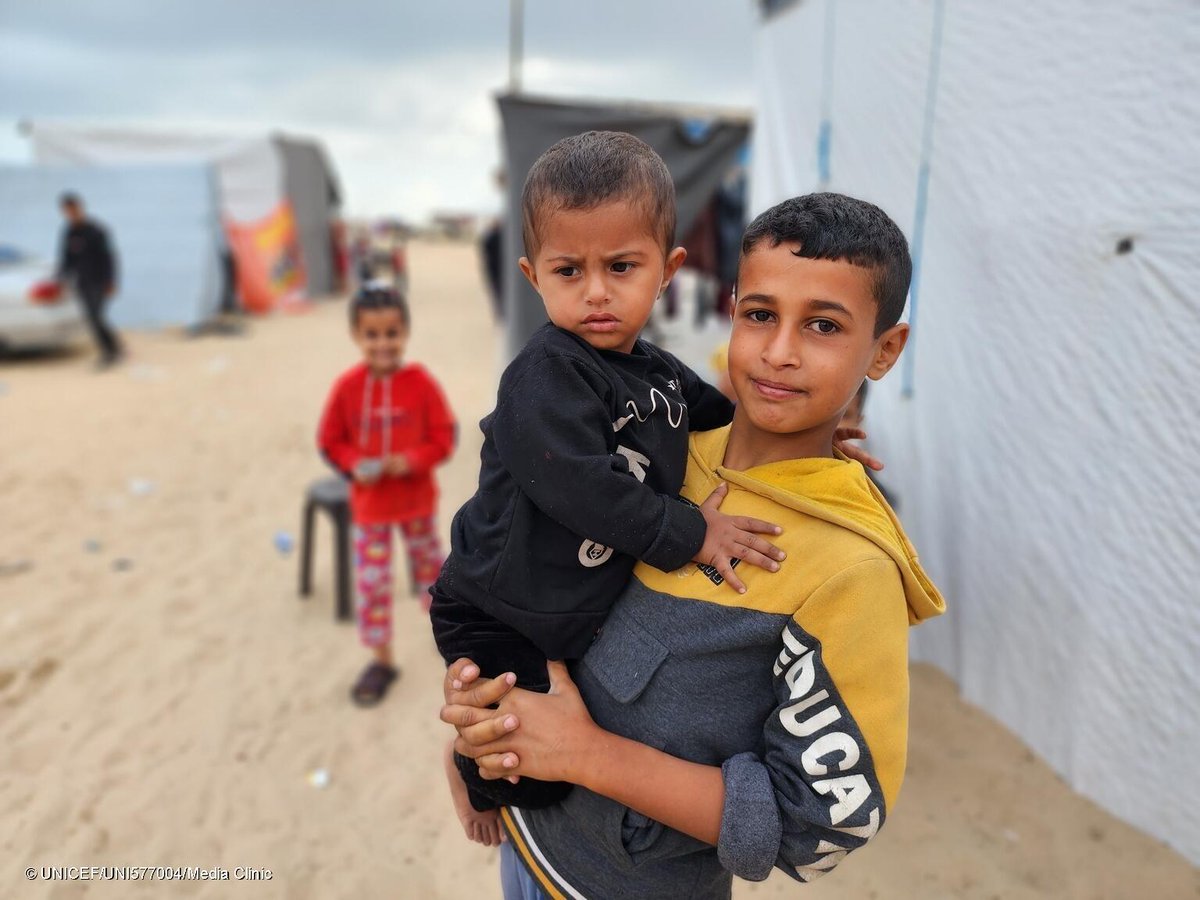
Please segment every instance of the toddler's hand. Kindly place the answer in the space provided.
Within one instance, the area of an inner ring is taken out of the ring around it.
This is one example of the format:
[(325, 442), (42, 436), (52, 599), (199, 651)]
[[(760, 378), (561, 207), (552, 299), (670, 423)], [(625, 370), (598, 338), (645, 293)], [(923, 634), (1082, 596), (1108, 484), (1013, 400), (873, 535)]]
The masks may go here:
[(747, 589), (734, 572), (731, 559), (739, 559), (772, 572), (778, 571), (780, 562), (787, 554), (757, 534), (779, 535), (782, 531), (779, 526), (747, 516), (729, 516), (719, 512), (719, 508), (728, 492), (728, 486), (722, 482), (699, 507), (706, 521), (706, 532), (704, 542), (694, 561), (711, 565), (722, 575), (727, 583), (741, 594)]
[(880, 472), (884, 467), (884, 463), (858, 446), (848, 442), (852, 440), (861, 440), (867, 437), (866, 432), (858, 428), (838, 428), (835, 432), (833, 444), (835, 448), (851, 459), (858, 461), (867, 468)]
[(409, 474), (409, 466), (407, 458), (402, 454), (385, 457), (383, 470), (386, 475), (397, 477)]

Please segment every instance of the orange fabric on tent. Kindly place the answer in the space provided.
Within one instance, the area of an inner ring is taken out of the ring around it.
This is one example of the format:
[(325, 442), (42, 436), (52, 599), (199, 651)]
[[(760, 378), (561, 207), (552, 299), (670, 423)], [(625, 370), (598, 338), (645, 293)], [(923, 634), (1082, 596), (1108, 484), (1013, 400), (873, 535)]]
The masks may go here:
[(237, 282), (244, 309), (255, 313), (268, 313), (282, 303), (293, 303), (303, 298), (305, 275), (291, 204), (284, 200), (268, 217), (253, 223), (239, 223), (226, 219), (224, 225), (237, 268)]

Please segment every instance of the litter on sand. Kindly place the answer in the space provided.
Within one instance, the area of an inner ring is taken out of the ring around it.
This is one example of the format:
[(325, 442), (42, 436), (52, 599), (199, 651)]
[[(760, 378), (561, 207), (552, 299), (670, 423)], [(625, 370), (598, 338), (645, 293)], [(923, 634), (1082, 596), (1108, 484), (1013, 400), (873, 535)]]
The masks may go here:
[(295, 539), (288, 531), (280, 530), (274, 534), (274, 546), (281, 555), (285, 556), (289, 555), (294, 548), (295, 544)]
[(9, 576), (21, 574), (30, 570), (33, 568), (33, 561), (26, 559), (20, 559), (9, 562), (0, 562), (0, 576)]
[(95, 539), (88, 539), (83, 542), (83, 548), (86, 552), (93, 553), (98, 553), (102, 548), (101, 543)]
[(132, 559), (122, 557), (114, 560), (112, 564), (112, 568), (114, 571), (121, 572), (131, 570), (134, 564)]
[(324, 789), (329, 785), (330, 777), (328, 770), (324, 768), (317, 768), (312, 770), (307, 774), (306, 779), (310, 786), (317, 789)]
[(129, 492), (135, 496), (146, 496), (154, 492), (155, 486), (154, 482), (148, 479), (135, 477), (128, 480), (128, 486)]

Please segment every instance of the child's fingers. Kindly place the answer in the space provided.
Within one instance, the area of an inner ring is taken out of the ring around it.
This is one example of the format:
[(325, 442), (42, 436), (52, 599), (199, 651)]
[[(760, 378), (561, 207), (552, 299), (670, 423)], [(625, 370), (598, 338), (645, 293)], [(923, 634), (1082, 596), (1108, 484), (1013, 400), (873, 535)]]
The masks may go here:
[(485, 707), (481, 708), (474, 705), (456, 704), (446, 704), (439, 710), (439, 717), (442, 721), (455, 727), (459, 732), (493, 717), (495, 713)]
[(482, 755), (475, 759), (481, 777), (486, 780), (496, 780), (508, 778), (513, 774), (513, 770), (519, 765), (519, 758), (513, 752), (497, 752)]
[[(499, 715), (493, 713), (486, 719), (481, 721), (476, 719), (474, 723), (457, 728), (462, 739), (475, 746), (483, 746), (497, 740), (517, 728), (519, 723), (516, 716), (511, 714)], [(492, 712), (489, 710), (478, 710), (475, 712)]]
[(713, 565), (723, 577), (727, 584), (740, 594), (745, 593), (746, 589), (744, 585), (736, 574), (729, 559), (723, 555), (714, 560)]
[(515, 675), (510, 672), (496, 678), (472, 683), (461, 691), (451, 691), (446, 698), (448, 704), (473, 706), (483, 708), (496, 703), (508, 693), (515, 684)]
[(462, 690), (465, 685), (479, 676), (481, 670), (469, 659), (464, 657), (457, 660), (448, 667), (443, 691), (447, 693), (451, 690)]
[(701, 505), (701, 507), (715, 510), (719, 509), (722, 502), (728, 491), (728, 485), (725, 483), (721, 483), (714, 489)]
[(778, 571), (780, 567), (778, 562), (766, 555), (756, 550), (745, 548), (745, 552), (740, 558), (746, 563), (773, 573)]
[(782, 528), (778, 525), (751, 517), (741, 516), (731, 517), (734, 525), (743, 531), (765, 534), (773, 534), (777, 535), (782, 533)]
[(752, 533), (744, 530), (737, 540), (738, 544), (744, 547), (777, 561), (783, 561), (786, 557), (786, 553), (771, 542)]

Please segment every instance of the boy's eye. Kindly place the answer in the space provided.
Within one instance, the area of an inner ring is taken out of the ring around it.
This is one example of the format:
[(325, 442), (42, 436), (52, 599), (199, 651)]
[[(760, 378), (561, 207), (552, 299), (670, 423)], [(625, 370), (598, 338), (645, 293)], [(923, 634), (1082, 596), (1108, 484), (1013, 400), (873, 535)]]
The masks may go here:
[(747, 314), (747, 318), (757, 323), (765, 323), (771, 321), (772, 315), (769, 311), (761, 309), (757, 309), (755, 310), (750, 310)]
[(832, 334), (837, 333), (840, 329), (836, 323), (830, 320), (824, 319), (819, 319), (811, 323), (812, 328), (821, 334)]
[(632, 270), (634, 266), (634, 264), (630, 262), (616, 262), (611, 265), (611, 269), (616, 273), (621, 274), (626, 273)]

